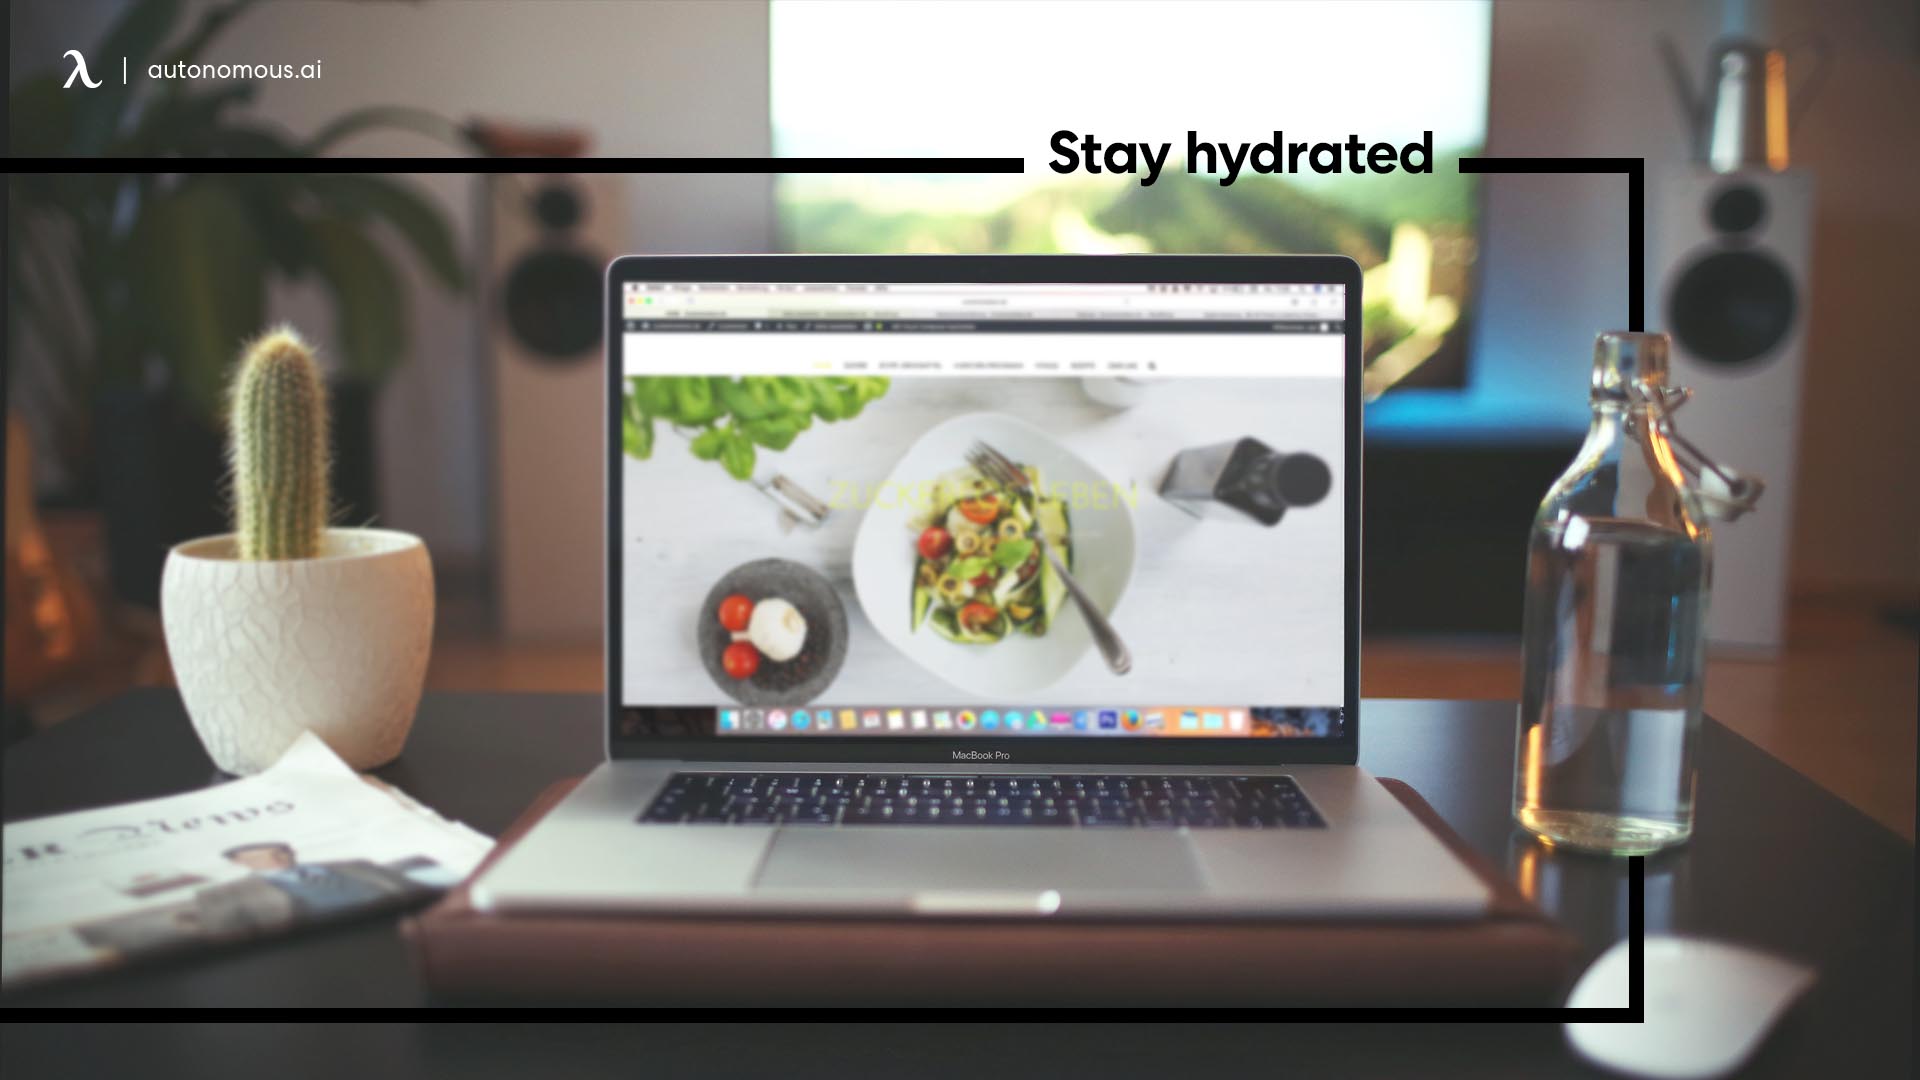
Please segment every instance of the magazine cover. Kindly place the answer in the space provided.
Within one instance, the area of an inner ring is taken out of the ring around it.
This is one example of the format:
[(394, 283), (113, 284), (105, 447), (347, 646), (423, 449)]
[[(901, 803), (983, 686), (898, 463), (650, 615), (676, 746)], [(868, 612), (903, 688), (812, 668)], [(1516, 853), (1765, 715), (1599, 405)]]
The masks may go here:
[(310, 732), (265, 773), (184, 795), (8, 824), (4, 830), (4, 923), (0, 938), (0, 981), (8, 986), (258, 937), (423, 902), (463, 879), (492, 846), (485, 836), (434, 814), (400, 793), (356, 774)]

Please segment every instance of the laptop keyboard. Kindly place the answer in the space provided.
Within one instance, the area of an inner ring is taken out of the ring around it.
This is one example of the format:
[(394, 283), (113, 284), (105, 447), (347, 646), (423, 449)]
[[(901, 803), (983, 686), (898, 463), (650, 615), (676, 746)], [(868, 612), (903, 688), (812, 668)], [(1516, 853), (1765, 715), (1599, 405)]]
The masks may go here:
[(1084, 827), (1239, 828), (1322, 828), (1326, 825), (1291, 777), (1111, 775), (981, 776), (920, 776), (901, 774), (802, 774), (677, 772), (638, 819), (647, 823), (824, 825), (983, 825)]

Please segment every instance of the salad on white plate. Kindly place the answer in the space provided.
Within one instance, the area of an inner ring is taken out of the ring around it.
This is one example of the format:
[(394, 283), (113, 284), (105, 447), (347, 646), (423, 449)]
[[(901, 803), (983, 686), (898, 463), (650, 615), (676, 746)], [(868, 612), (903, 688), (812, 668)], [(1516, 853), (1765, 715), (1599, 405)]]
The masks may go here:
[(1072, 571), (1068, 510), (1065, 498), (1036, 496), (1047, 490), (1039, 468), (1022, 466), (1033, 485), (1029, 491), (1014, 491), (996, 484), (971, 467), (958, 468), (935, 480), (925, 511), (909, 521), (918, 531), (913, 541), (918, 558), (914, 571), (911, 628), (918, 633), (924, 626), (957, 644), (988, 645), (1003, 641), (1009, 634), (1044, 637), (1066, 597), (1066, 590), (1035, 538), (1043, 536)]
[[(856, 535), (852, 558), (854, 586), (863, 613), (882, 639), (933, 675), (971, 693), (1016, 695), (1041, 690), (1064, 678), (1093, 649), (1093, 638), (1034, 539), (1044, 537), (1098, 609), (1111, 619), (1133, 577), (1136, 535), (1129, 493), (1051, 434), (1023, 420), (1000, 413), (972, 413), (946, 420), (923, 432), (877, 488)], [(1010, 491), (963, 464), (975, 441), (987, 442), (1021, 465), (1034, 481), (1030, 495)]]

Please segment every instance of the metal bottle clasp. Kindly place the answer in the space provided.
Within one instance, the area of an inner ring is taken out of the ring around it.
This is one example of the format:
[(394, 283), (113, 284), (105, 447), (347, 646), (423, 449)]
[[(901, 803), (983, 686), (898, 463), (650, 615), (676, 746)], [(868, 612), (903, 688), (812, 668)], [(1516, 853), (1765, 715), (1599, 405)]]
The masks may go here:
[(1650, 387), (1642, 383), (1633, 383), (1630, 391), (1649, 407), (1652, 421), (1662, 435), (1675, 449), (1675, 461), (1692, 479), (1695, 494), (1708, 516), (1721, 521), (1734, 521), (1754, 509), (1765, 489), (1765, 481), (1717, 461), (1680, 433), (1674, 423), (1673, 414), (1691, 400), (1694, 391), (1684, 387)]

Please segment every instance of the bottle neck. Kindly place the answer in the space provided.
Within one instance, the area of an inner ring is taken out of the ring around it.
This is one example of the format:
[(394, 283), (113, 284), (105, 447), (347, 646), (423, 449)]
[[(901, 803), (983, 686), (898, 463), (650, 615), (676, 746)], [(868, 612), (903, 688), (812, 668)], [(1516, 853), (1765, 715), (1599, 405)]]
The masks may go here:
[[(1671, 460), (1671, 449), (1653, 421), (1649, 408), (1643, 403), (1633, 403), (1596, 397), (1592, 403), (1593, 411), (1586, 442), (1589, 449), (1607, 454), (1610, 460), (1614, 457), (1630, 458), (1650, 469), (1666, 473), (1659, 462)], [(1673, 483), (1682, 482), (1677, 471), (1668, 476)], [(1629, 448), (1644, 448), (1649, 453), (1628, 453)]]
[[(1580, 500), (1582, 513), (1648, 521), (1697, 537), (1704, 535), (1704, 520), (1686, 477), (1679, 468), (1670, 442), (1660, 431), (1647, 404), (1596, 394), (1592, 400), (1593, 414), (1586, 440), (1561, 486), (1570, 491), (1577, 488), (1588, 492)], [(1596, 488), (1579, 479), (1583, 476), (1600, 480)]]

